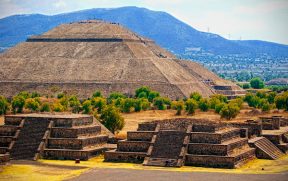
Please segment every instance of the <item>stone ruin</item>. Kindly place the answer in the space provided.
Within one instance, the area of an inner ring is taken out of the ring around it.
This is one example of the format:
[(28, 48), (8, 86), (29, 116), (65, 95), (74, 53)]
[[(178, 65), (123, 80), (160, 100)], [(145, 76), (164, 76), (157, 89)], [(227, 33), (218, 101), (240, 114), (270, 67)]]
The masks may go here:
[(107, 144), (109, 137), (113, 136), (107, 129), (91, 116), (85, 115), (70, 114), (65, 115), (59, 114), (24, 114), (20, 115), (9, 115), (5, 116), (5, 125), (0, 126), (0, 163), (6, 162), (11, 159), (16, 160), (22, 159), (27, 160), (37, 160), (38, 158), (53, 159), (73, 159), (87, 160), (92, 156), (102, 152), (108, 149)]
[[(244, 123), (214, 123), (208, 120), (188, 119), (165, 120), (143, 123), (139, 124), (137, 131), (131, 131), (127, 132), (127, 140), (118, 141), (117, 149), (106, 151), (104, 155), (106, 161), (131, 162), (142, 163), (147, 166), (161, 166), (180, 167), (184, 165), (193, 166), (215, 167), (228, 168), (234, 168), (254, 158), (277, 159), (286, 153), (288, 149), (283, 149), (284, 145), (283, 141), (286, 141), (285, 145), (287, 146), (288, 122), (286, 118), (279, 122), (283, 126), (281, 133), (282, 143), (279, 137), (273, 139), (265, 134), (266, 130), (262, 129), (263, 125), (268, 124), (266, 121), (248, 121)], [(270, 118), (273, 120), (277, 118)]]

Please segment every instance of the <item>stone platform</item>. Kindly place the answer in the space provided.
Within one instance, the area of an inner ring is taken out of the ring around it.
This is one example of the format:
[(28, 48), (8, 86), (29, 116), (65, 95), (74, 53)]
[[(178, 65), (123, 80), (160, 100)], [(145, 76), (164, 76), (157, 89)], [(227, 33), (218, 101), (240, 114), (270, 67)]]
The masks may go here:
[(91, 116), (87, 115), (71, 114), (22, 114), (18, 115), (9, 115), (5, 116), (5, 125), (0, 126), (0, 157), (3, 163), (11, 159), (31, 159), (35, 160), (39, 158), (54, 159), (76, 159), (87, 160), (92, 156), (107, 150), (106, 146), (108, 139), (107, 131), (104, 132), (100, 123)]
[(255, 158), (255, 148), (250, 148), (248, 144), (248, 136), (247, 129), (236, 128), (218, 124), (214, 124), (207, 120), (185, 119), (179, 119), (177, 120), (165, 120), (139, 124), (137, 131), (129, 132), (127, 134), (127, 140), (118, 142), (117, 149), (105, 152), (104, 156), (106, 161), (137, 162), (149, 166), (165, 166), (180, 167), (185, 165), (211, 167), (234, 168), (250, 159)]

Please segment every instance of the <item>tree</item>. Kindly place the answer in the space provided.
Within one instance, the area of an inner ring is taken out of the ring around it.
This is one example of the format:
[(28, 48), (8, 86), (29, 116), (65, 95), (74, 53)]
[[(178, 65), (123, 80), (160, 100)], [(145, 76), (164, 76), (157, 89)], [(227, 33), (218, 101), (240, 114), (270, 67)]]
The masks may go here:
[(68, 101), (68, 103), (69, 107), (73, 108), (72, 109), (72, 112), (75, 113), (79, 113), (81, 105), (81, 104), (76, 95), (73, 95), (72, 97), (71, 95)]
[(63, 112), (64, 111), (64, 107), (59, 103), (61, 102), (55, 102), (54, 104), (53, 102), (52, 108), (53, 106), (53, 111), (56, 112)]
[(218, 99), (219, 98), (213, 97), (209, 100), (209, 105), (211, 109), (215, 109), (216, 105), (222, 102)]
[(4, 96), (0, 96), (0, 115), (5, 114), (6, 114), (6, 113), (9, 108), (9, 104), (7, 100)]
[(123, 99), (121, 103), (121, 111), (126, 113), (130, 113), (132, 108), (133, 108), (134, 104), (134, 99), (130, 98), (125, 98), (127, 99)]
[(154, 99), (153, 105), (156, 107), (157, 107), (158, 110), (165, 110), (167, 109), (167, 105), (170, 105), (171, 103), (170, 99), (162, 97), (158, 97)]
[(148, 96), (146, 92), (140, 92), (137, 98), (147, 98)]
[(216, 113), (220, 113), (220, 112), (222, 109), (226, 104), (224, 103), (220, 103), (215, 106), (215, 111)]
[(127, 97), (123, 94), (118, 92), (112, 92), (109, 96), (107, 101), (109, 102), (107, 103), (111, 104), (113, 101), (114, 100), (121, 98), (125, 98)]
[(67, 96), (65, 94), (62, 98), (61, 97), (59, 101), (60, 103), (63, 107), (64, 111), (67, 111), (68, 109), (69, 104), (69, 100)]
[(201, 99), (200, 100), (198, 104), (199, 109), (204, 112), (208, 111), (209, 107), (209, 103), (207, 99), (203, 98)]
[(43, 112), (50, 112), (51, 108), (50, 110), (50, 106), (49, 103), (45, 102), (47, 103), (43, 103), (40, 108), (40, 111)]
[(25, 100), (25, 108), (28, 109), (33, 112), (38, 111), (40, 106), (39, 102), (32, 98), (29, 98)]
[(140, 112), (142, 109), (142, 99), (138, 99), (140, 98), (134, 100), (134, 106), (135, 112)]
[(93, 98), (98, 97), (103, 97), (101, 92), (99, 91), (95, 91), (92, 96)]
[(100, 117), (101, 121), (102, 124), (114, 134), (119, 131), (122, 130), (125, 124), (124, 119), (120, 114), (119, 110), (114, 106), (113, 105), (109, 105), (104, 108)]
[(267, 100), (266, 100), (262, 103), (261, 108), (261, 110), (265, 112), (270, 110), (271, 108), (271, 106)]
[(229, 120), (231, 120), (231, 119), (236, 117), (240, 111), (240, 108), (235, 104), (226, 104), (228, 105), (224, 105), (224, 106), (221, 110), (219, 114), (221, 115), (221, 118), (225, 118)]
[(139, 95), (143, 92), (147, 93), (146, 94), (147, 97), (151, 91), (150, 87), (144, 86), (141, 87), (135, 90), (135, 97), (138, 98), (139, 98)]
[(192, 99), (188, 99), (185, 103), (186, 107), (186, 110), (188, 114), (192, 115), (195, 113), (195, 109), (196, 110), (198, 105), (197, 104), (196, 100)]
[(18, 96), (14, 96), (12, 100), (12, 107), (13, 113), (22, 113), (24, 105), (25, 105), (25, 98), (23, 96), (17, 95)]
[(274, 100), (277, 94), (275, 93), (277, 92), (269, 92), (267, 96), (267, 99), (270, 104), (273, 104), (274, 102)]
[(236, 104), (239, 108), (241, 108), (243, 103), (243, 99), (241, 98), (237, 98), (230, 100), (230, 102), (228, 103), (232, 104)]
[(160, 93), (155, 91), (151, 91), (148, 96), (148, 98), (149, 102), (153, 102), (153, 101), (155, 98), (160, 96)]
[(220, 100), (220, 102), (222, 102), (227, 103), (228, 101), (228, 100), (227, 96), (225, 96), (221, 94), (215, 94), (211, 96), (211, 99), (215, 98), (216, 99)]
[(84, 114), (89, 114), (91, 111), (91, 101), (90, 100), (86, 100), (82, 103), (83, 113)]
[(264, 84), (263, 80), (262, 80), (258, 77), (256, 77), (252, 79), (251, 78), (250, 83), (251, 87), (255, 89), (260, 89), (264, 88)]
[(101, 112), (103, 109), (107, 104), (107, 102), (105, 98), (99, 97), (94, 97), (91, 101), (91, 106), (92, 104), (93, 108), (96, 108), (98, 113), (102, 113)]
[(176, 115), (181, 115), (182, 110), (184, 109), (185, 105), (183, 100), (179, 100), (181, 101), (173, 101), (172, 104), (172, 109), (177, 110)]
[(22, 96), (25, 100), (26, 99), (31, 97), (29, 93), (27, 91), (23, 91), (19, 93), (18, 96)]
[(58, 99), (60, 99), (64, 97), (66, 95), (63, 93), (59, 93), (57, 96)]
[(249, 89), (250, 88), (250, 84), (249, 83), (245, 83), (242, 85), (243, 89)]
[(201, 97), (202, 98), (201, 94), (197, 92), (194, 92), (190, 94), (190, 98), (191, 98), (197, 101), (200, 101)]
[(281, 94), (276, 96), (275, 98), (275, 102), (277, 109), (286, 109), (284, 110), (288, 111), (288, 92), (285, 92)]
[(41, 95), (37, 92), (32, 92), (31, 97), (32, 98), (41, 97)]
[(141, 99), (142, 103), (142, 110), (144, 110), (144, 111), (149, 109), (150, 107), (150, 101), (149, 103), (148, 99), (142, 99), (144, 98)]

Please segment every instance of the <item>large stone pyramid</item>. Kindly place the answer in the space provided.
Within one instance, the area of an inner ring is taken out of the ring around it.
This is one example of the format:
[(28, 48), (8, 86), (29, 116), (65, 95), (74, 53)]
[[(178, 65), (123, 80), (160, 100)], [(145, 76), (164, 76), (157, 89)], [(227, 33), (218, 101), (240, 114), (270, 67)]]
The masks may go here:
[(195, 91), (199, 92), (206, 97), (216, 93), (222, 93), (231, 96), (243, 94), (243, 90), (229, 81), (223, 80), (197, 63), (190, 61), (179, 60), (172, 54), (159, 47), (151, 40), (139, 36), (123, 27), (118, 24), (99, 21), (84, 21), (75, 23), (65, 24), (59, 26), (39, 36), (31, 36), (26, 42), (19, 44), (15, 47), (0, 55), (0, 94), (7, 96), (11, 96), (23, 90), (30, 91), (36, 91), (49, 94), (49, 93), (61, 90), (77, 94), (81, 97), (88, 97), (96, 90), (100, 90), (106, 95), (113, 91), (117, 91), (129, 94), (133, 94), (135, 89), (144, 85), (149, 86), (154, 89), (171, 98), (179, 98), (186, 96)]

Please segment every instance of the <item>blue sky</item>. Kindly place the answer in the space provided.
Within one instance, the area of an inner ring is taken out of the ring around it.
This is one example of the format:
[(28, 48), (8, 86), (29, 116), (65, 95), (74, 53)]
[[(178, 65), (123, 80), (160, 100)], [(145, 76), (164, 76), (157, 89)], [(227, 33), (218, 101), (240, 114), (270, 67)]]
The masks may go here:
[(209, 31), (213, 33), (219, 34), (226, 38), (235, 39), (254, 39), (263, 40), (286, 44), (288, 45), (288, 0), (0, 0), (0, 18), (15, 14), (23, 14), (38, 13), (51, 15), (61, 13), (86, 9), (95, 8), (109, 8), (127, 6), (134, 6), (143, 7), (154, 10), (167, 12), (197, 29), (201, 31)]

